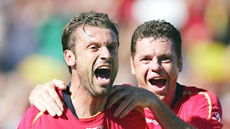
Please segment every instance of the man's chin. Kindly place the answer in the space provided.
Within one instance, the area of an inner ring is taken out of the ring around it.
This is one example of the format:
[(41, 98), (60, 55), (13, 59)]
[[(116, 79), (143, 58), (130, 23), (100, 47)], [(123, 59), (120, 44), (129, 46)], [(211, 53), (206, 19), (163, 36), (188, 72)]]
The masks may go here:
[(104, 87), (99, 88), (101, 89), (97, 89), (99, 90), (95, 92), (94, 91), (93, 96), (98, 97), (103, 97), (108, 96), (109, 92), (110, 92), (111, 88), (110, 86), (106, 86)]

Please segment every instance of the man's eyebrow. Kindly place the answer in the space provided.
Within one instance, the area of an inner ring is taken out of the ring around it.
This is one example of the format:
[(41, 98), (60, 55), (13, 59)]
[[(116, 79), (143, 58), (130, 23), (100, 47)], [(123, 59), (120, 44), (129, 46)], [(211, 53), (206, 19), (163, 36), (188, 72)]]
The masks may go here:
[(173, 56), (173, 55), (169, 53), (163, 53), (161, 54), (160, 54), (156, 57), (159, 58), (169, 57), (172, 58)]
[(165, 53), (161, 55), (159, 56), (161, 57), (172, 57), (173, 55), (169, 53)]

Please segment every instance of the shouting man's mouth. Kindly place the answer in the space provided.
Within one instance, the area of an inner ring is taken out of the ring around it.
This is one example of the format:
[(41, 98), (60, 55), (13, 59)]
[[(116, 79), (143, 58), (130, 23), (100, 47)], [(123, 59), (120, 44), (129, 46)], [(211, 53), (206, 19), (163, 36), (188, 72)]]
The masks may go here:
[(166, 79), (158, 78), (151, 78), (153, 79), (149, 79), (149, 83), (152, 85), (157, 86), (159, 88), (163, 87), (163, 85), (164, 87), (166, 83)]
[(97, 80), (102, 81), (106, 81), (110, 79), (111, 73), (111, 67), (109, 66), (101, 66), (97, 68), (94, 73), (97, 79)]

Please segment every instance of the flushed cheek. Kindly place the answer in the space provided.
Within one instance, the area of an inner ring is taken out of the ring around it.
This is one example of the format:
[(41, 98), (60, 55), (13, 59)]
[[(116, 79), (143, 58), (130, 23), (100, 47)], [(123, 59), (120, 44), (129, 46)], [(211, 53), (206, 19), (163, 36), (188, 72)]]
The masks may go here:
[(148, 82), (147, 78), (148, 74), (148, 71), (142, 71), (144, 70), (140, 71), (139, 71), (136, 76), (137, 76), (138, 80), (137, 78), (139, 85), (141, 85), (141, 87), (146, 88), (148, 87)]
[(180, 70), (176, 67), (171, 67), (173, 68), (169, 68), (168, 72), (170, 77), (173, 78), (177, 78), (179, 71)]

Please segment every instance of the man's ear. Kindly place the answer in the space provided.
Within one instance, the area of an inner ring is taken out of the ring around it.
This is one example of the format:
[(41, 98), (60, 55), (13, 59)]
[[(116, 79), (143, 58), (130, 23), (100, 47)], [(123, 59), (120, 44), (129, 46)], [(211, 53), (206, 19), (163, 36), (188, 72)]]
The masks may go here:
[(132, 74), (135, 75), (135, 71), (134, 67), (133, 58), (131, 56), (130, 59), (131, 71)]
[(178, 59), (178, 66), (179, 72), (181, 72), (183, 68), (183, 65), (182, 60), (183, 62), (182, 57)]
[(68, 50), (65, 50), (64, 53), (64, 57), (65, 61), (68, 66), (75, 66), (76, 64), (76, 60), (75, 55), (72, 51)]

